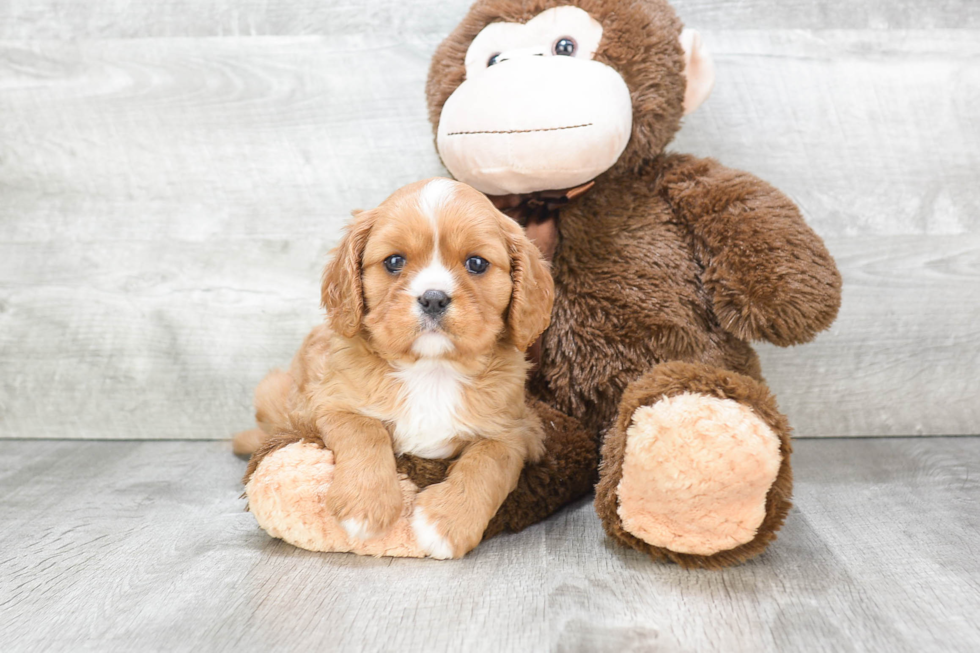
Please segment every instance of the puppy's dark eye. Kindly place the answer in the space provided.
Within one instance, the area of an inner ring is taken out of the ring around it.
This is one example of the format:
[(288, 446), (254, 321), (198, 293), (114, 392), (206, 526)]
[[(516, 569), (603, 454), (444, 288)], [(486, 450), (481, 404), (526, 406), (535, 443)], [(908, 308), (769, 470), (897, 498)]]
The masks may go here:
[(488, 59), (487, 64), (488, 67), (492, 66), (498, 63), (499, 62), (499, 58), (501, 53), (498, 53), (494, 54)]
[(392, 274), (396, 274), (402, 270), (406, 263), (406, 260), (403, 256), (395, 254), (388, 257), (383, 261), (383, 265), (388, 272)]
[(553, 47), (553, 51), (555, 55), (566, 56), (573, 56), (576, 50), (576, 44), (574, 40), (569, 37), (563, 37), (556, 41)]
[(472, 256), (465, 260), (465, 267), (467, 271), (473, 274), (481, 274), (485, 272), (490, 265), (488, 261), (478, 256)]

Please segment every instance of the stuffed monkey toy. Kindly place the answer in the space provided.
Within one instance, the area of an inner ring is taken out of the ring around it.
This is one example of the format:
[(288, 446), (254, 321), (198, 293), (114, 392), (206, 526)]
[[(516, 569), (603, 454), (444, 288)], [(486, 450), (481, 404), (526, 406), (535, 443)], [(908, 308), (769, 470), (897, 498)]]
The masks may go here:
[[(548, 429), (546, 455), (540, 463), (526, 466), (519, 483), (483, 536), (523, 529), (596, 487), (595, 509), (608, 535), (625, 546), (690, 567), (721, 568), (760, 554), (774, 538), (788, 511), (792, 486), (790, 428), (762, 378), (758, 359), (748, 342), (762, 340), (784, 347), (807, 342), (834, 321), (840, 304), (841, 278), (827, 249), (786, 196), (751, 174), (723, 167), (718, 162), (665, 151), (684, 117), (708, 97), (714, 80), (713, 66), (696, 33), (685, 30), (666, 0), (479, 0), (434, 54), (426, 91), (438, 151), (450, 174), (490, 196), (497, 207), (519, 222), (551, 261), (556, 293), (551, 325), (532, 350), (537, 365), (528, 385), (528, 399)], [(331, 458), (315, 431), (298, 424), (294, 431), (266, 434), (245, 475), (250, 508), (267, 531), (305, 548), (385, 555), (423, 555), (405, 519), (374, 542), (350, 542), (318, 503), (317, 494), (329, 480)], [(451, 461), (400, 458), (408, 516), (414, 491), (444, 478)]]

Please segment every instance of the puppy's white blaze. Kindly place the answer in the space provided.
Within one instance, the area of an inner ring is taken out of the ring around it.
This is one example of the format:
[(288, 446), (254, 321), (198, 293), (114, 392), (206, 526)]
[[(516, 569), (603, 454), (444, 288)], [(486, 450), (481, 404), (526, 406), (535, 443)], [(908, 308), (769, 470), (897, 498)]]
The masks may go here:
[(435, 358), (424, 358), (403, 366), (392, 374), (400, 383), (399, 402), (394, 421), (393, 441), (396, 454), (410, 453), (424, 458), (443, 458), (453, 453), (452, 440), (459, 435), (470, 433), (469, 429), (460, 423), (457, 414), (460, 404), (462, 384), (467, 383), (467, 378), (456, 370), (450, 362)]
[(440, 209), (442, 205), (452, 199), (455, 189), (456, 182), (443, 178), (438, 178), (432, 180), (423, 187), (419, 194), (418, 202), (420, 211), (424, 215), (432, 222), (434, 227), (437, 225)]
[(408, 293), (415, 297), (419, 297), (427, 290), (438, 290), (444, 292), (451, 297), (455, 287), (455, 280), (451, 271), (443, 265), (439, 259), (437, 250), (434, 254), (432, 261), (426, 267), (419, 271), (411, 281), (408, 288)]
[(356, 519), (343, 519), (340, 523), (350, 539), (363, 540), (370, 539), (373, 535), (367, 528), (366, 523)]
[(444, 335), (439, 333), (430, 332), (423, 334), (416, 339), (412, 346), (412, 352), (419, 356), (433, 358), (441, 356), (451, 352), (454, 348), (452, 341)]
[[(442, 205), (451, 199), (454, 194), (456, 182), (447, 179), (437, 178), (426, 184), (419, 193), (418, 202), (420, 212), (429, 219), (432, 228), (433, 246), (431, 258), (427, 266), (418, 272), (409, 285), (408, 292), (415, 297), (419, 297), (427, 290), (437, 290), (447, 293), (451, 297), (456, 284), (451, 271), (441, 261), (439, 251), (440, 238), (438, 224)], [(422, 315), (418, 306), (417, 311)]]
[(453, 557), (453, 552), (450, 543), (440, 535), (434, 525), (430, 523), (422, 508), (417, 508), (412, 516), (411, 525), (418, 544), (430, 557), (438, 559), (449, 559)]

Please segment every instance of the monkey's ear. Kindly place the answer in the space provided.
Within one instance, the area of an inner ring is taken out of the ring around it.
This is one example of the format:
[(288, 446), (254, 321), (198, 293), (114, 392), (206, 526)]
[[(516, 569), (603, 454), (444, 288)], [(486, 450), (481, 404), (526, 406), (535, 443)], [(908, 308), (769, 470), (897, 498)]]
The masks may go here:
[(715, 76), (714, 64), (709, 52), (703, 44), (700, 34), (696, 31), (691, 29), (684, 29), (680, 36), (680, 42), (684, 52), (686, 87), (683, 105), (684, 115), (688, 115), (697, 109), (707, 98), (710, 94), (714, 84)]

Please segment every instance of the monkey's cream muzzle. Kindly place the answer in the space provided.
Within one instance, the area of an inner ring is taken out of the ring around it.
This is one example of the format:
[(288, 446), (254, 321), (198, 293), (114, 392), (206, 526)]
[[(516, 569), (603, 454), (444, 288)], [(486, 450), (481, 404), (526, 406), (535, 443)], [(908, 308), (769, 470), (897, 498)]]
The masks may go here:
[(612, 166), (619, 158), (629, 141), (632, 125), (632, 109), (629, 89), (620, 75), (613, 69), (596, 61), (570, 57), (536, 55), (525, 50), (512, 56), (510, 52), (501, 53), (503, 60), (460, 85), (443, 106), (437, 136), (437, 147), (444, 163), (453, 176), (487, 194), (498, 195), (573, 187), (588, 182)]

